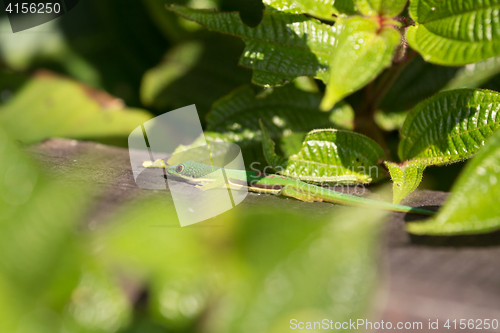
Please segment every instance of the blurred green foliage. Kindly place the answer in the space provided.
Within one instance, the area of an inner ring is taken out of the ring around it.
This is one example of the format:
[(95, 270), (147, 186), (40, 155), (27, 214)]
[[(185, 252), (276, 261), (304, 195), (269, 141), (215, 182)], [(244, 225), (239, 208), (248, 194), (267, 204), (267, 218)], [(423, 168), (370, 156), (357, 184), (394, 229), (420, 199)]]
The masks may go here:
[(192, 227), (180, 228), (173, 204), (165, 191), (120, 209), (105, 225), (85, 225), (83, 218), (89, 207), (90, 191), (83, 183), (50, 178), (22, 153), (2, 128), (0, 136), (0, 177), (9, 180), (2, 183), (0, 206), (2, 213), (0, 221), (0, 293), (0, 330), (7, 332), (189, 332), (193, 331), (216, 332), (283, 332), (288, 330), (290, 319), (347, 321), (365, 315), (378, 284), (378, 242), (383, 215), (379, 212), (348, 210), (338, 207), (333, 216), (311, 217), (304, 212), (268, 207), (261, 212), (238, 208)]

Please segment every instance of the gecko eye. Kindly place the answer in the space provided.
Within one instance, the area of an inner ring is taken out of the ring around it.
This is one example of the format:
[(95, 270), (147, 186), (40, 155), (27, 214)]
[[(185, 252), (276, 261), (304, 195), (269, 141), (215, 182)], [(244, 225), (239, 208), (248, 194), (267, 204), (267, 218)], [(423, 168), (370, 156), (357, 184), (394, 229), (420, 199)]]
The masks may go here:
[(178, 173), (181, 173), (183, 171), (184, 167), (182, 165), (178, 165), (176, 169), (177, 174)]

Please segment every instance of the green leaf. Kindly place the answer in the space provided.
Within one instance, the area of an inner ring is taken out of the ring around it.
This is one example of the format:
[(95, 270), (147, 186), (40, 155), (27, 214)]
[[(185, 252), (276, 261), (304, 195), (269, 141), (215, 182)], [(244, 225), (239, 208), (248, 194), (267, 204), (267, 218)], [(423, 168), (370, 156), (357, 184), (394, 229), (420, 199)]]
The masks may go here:
[(422, 180), (423, 172), (426, 167), (416, 162), (409, 161), (400, 165), (396, 163), (388, 162), (386, 161), (385, 163), (389, 170), (391, 178), (393, 182), (393, 203), (398, 204), (408, 195), (416, 189)]
[[(239, 220), (238, 227), (238, 253), (251, 274), (241, 281), (243, 286), (237, 291), (230, 291), (224, 301), (225, 309), (235, 309), (224, 313), (213, 312), (215, 317), (213, 321), (222, 325), (212, 331), (237, 333), (244, 332), (279, 333), (293, 331), (294, 318), (298, 322), (320, 322), (325, 318), (337, 322), (355, 322), (360, 318), (367, 318), (379, 283), (378, 246), (380, 238), (382, 213), (373, 211), (361, 213), (357, 211), (349, 213), (345, 210), (340, 210), (335, 216), (310, 223), (300, 223), (306, 219), (311, 219), (311, 216), (284, 211), (254, 214)], [(222, 324), (227, 318), (231, 320), (226, 326)], [(351, 290), (352, 294), (346, 297), (346, 290)], [(313, 332), (312, 328), (304, 331)]]
[(274, 143), (261, 122), (263, 134), (263, 148), (266, 159), (276, 172), (289, 177), (306, 181), (317, 182), (362, 183), (369, 183), (383, 178), (386, 174), (380, 164), (386, 157), (381, 147), (375, 142), (366, 136), (353, 132), (333, 129), (315, 130), (308, 133), (299, 152), (287, 158), (283, 158), (275, 154)]
[(247, 69), (237, 66), (237, 58), (241, 54), (242, 46), (238, 39), (228, 36), (212, 34), (200, 41), (189, 41), (176, 46), (167, 53), (162, 63), (147, 71), (144, 75), (141, 87), (141, 99), (144, 105), (154, 108), (159, 111), (172, 110), (192, 104), (196, 105), (200, 117), (204, 117), (209, 111), (213, 103), (233, 90), (243, 84), (250, 82), (251, 78), (251, 71)]
[[(296, 315), (305, 316), (312, 311), (322, 313), (325, 317), (342, 321), (351, 318), (366, 318), (379, 281), (378, 247), (384, 214), (380, 211), (359, 212), (337, 206), (334, 217), (311, 216), (303, 212), (280, 208), (250, 209), (239, 206), (194, 228), (179, 228), (173, 203), (162, 194), (126, 209), (114, 222), (102, 226), (93, 245), (104, 259), (122, 272), (131, 272), (150, 286), (150, 311), (171, 329), (187, 331), (196, 324), (202, 331), (225, 333), (245, 332), (250, 328), (252, 332), (280, 332), (279, 327), (289, 331), (289, 321)], [(357, 290), (354, 297), (342, 297), (346, 290)], [(282, 305), (269, 307), (269, 311), (261, 311), (262, 307), (269, 304)], [(253, 325), (266, 325), (261, 327), (249, 326), (249, 318), (254, 318)], [(306, 255), (308, 260), (296, 261)], [(302, 269), (296, 269), (299, 262)], [(207, 319), (200, 322), (200, 316)]]
[[(210, 298), (215, 292), (219, 294), (227, 279), (227, 273), (231, 274), (232, 266), (219, 267), (227, 262), (209, 245), (214, 245), (221, 239), (225, 241), (227, 227), (218, 228), (217, 225), (224, 225), (227, 220), (215, 218), (198, 224), (202, 228), (181, 228), (170, 194), (164, 192), (154, 196), (150, 196), (132, 204), (117, 216), (112, 222), (102, 228), (95, 238), (93, 244), (94, 251), (100, 249), (99, 254), (101, 258), (130, 277), (136, 277), (138, 285), (145, 284), (150, 285), (149, 292), (151, 293), (148, 306), (154, 318), (173, 328), (186, 330), (205, 310)], [(225, 213), (226, 217), (231, 220), (231, 213)], [(210, 236), (204, 232), (210, 230)]]
[(470, 157), (483, 145), (486, 138), (499, 128), (500, 120), (500, 94), (495, 92), (475, 89), (462, 89), (442, 92), (420, 103), (411, 111), (406, 120), (401, 131), (402, 139), (398, 148), (399, 156), (402, 161), (412, 160), (425, 165), (441, 165), (460, 161)]
[(500, 21), (495, 19), (500, 9), (500, 0), (487, 1), (469, 0), (460, 1), (452, 0), (412, 0), (410, 7), (410, 13), (416, 24), (407, 30), (407, 39), (411, 47), (420, 53), (426, 61), (438, 64), (449, 65), (462, 65), (479, 61), (495, 56), (500, 55), (500, 35), (496, 33), (500, 28)]
[(453, 79), (449, 81), (443, 89), (444, 90), (451, 90), (461, 88), (480, 88), (496, 75), (500, 74), (500, 57), (494, 57), (488, 59), (467, 65), (459, 69)]
[(335, 125), (331, 120), (333, 114), (339, 112), (347, 112), (352, 109), (346, 104), (340, 104), (330, 113), (319, 112), (320, 94), (301, 91), (291, 86), (276, 88), (269, 95), (256, 96), (250, 86), (243, 86), (215, 103), (211, 111), (207, 116), (207, 130), (223, 133), (228, 132), (239, 134), (254, 136), (254, 134), (244, 134), (250, 131), (260, 131), (259, 119), (263, 119), (273, 138), (282, 135), (284, 131), (289, 132), (300, 132), (319, 127)]
[(70, 80), (49, 76), (41, 76), (33, 79), (22, 88), (8, 104), (0, 108), (0, 121), (11, 136), (25, 143), (34, 143), (52, 137), (61, 137), (85, 139), (93, 139), (117, 137), (127, 137), (133, 129), (150, 119), (151, 115), (144, 110), (123, 108), (123, 102), (104, 93), (82, 85)]
[[(37, 169), (33, 164), (10, 139), (5, 131), (0, 127), (0, 178), (5, 181), (0, 182), (0, 250), (2, 254), (0, 258), (0, 287), (3, 297), (0, 303), (7, 302), (9, 318), (6, 324), (2, 319), (1, 328), (10, 327), (7, 331), (29, 331), (28, 327), (36, 328), (32, 332), (52, 332), (60, 330), (61, 320), (56, 314), (65, 308), (78, 281), (80, 270), (80, 244), (75, 237), (75, 233), (79, 229), (82, 215), (87, 207), (88, 190), (85, 186), (67, 181), (63, 183), (49, 178)], [(3, 288), (9, 288), (7, 293)], [(0, 304), (3, 311), (4, 304)]]
[[(189, 37), (189, 32), (201, 28), (192, 22), (186, 21), (172, 13), (165, 10), (165, 5), (174, 3), (184, 5), (190, 1), (186, 0), (145, 0), (144, 3), (145, 8), (148, 12), (150, 18), (156, 25), (165, 37), (169, 40), (177, 42), (180, 42)], [(217, 0), (213, 2), (205, 2), (204, 5), (216, 5)]]
[(335, 15), (342, 14), (354, 15), (356, 12), (355, 5), (353, 0), (297, 0), (263, 0), (264, 4), (276, 10), (289, 13), (301, 14), (305, 13), (321, 19), (335, 21)]
[(112, 278), (108, 272), (101, 267), (84, 267), (82, 270), (80, 280), (73, 292), (73, 296), (66, 308), (65, 319), (69, 321), (66, 325), (74, 325), (82, 331), (93, 332), (113, 332), (124, 328), (129, 323), (132, 313), (132, 306), (124, 289), (119, 282)]
[(365, 15), (372, 16), (377, 16), (394, 17), (402, 12), (408, 0), (356, 0), (356, 6), (360, 12)]
[(468, 163), (457, 181), (452, 188), (452, 192), (437, 216), (428, 221), (421, 223), (416, 222), (407, 224), (407, 230), (412, 233), (417, 234), (440, 235), (450, 235), (484, 233), (500, 229), (500, 206), (497, 201), (500, 196), (500, 132), (496, 132), (479, 151), (475, 157)]
[(328, 110), (336, 103), (353, 92), (361, 88), (368, 83), (382, 71), (386, 67), (390, 65), (393, 57), (394, 52), (400, 41), (400, 32), (391, 26), (381, 26), (377, 20), (371, 18), (359, 17), (350, 17), (337, 22), (341, 26), (337, 44), (331, 52), (332, 56), (330, 60), (330, 76), (328, 81), (327, 88), (321, 107), (324, 110)]
[[(300, 148), (303, 138), (307, 132), (315, 128), (334, 127), (343, 128), (343, 125), (349, 125), (349, 113), (353, 118), (353, 109), (345, 103), (340, 103), (329, 113), (319, 112), (319, 106), (321, 99), (321, 94), (305, 92), (295, 88), (291, 85), (279, 88), (274, 88), (271, 93), (256, 96), (254, 92), (250, 86), (243, 86), (237, 89), (214, 104), (212, 109), (207, 116), (207, 130), (204, 134), (205, 138), (209, 143), (224, 142), (237, 143), (242, 150), (245, 162), (248, 168), (254, 162), (258, 162), (262, 165), (266, 164), (262, 153), (261, 134), (259, 119), (263, 121), (269, 129), (271, 137), (278, 140), (280, 151), (284, 152), (286, 156), (297, 152), (296, 147)], [(177, 148), (176, 153), (189, 150), (191, 146), (184, 146)], [(211, 144), (212, 153), (217, 153), (217, 145)], [(175, 155), (167, 163), (176, 165)]]
[(375, 112), (374, 116), (374, 120), (377, 125), (382, 129), (388, 132), (401, 129), (403, 125), (408, 113), (407, 111), (397, 112), (386, 112), (380, 109)]
[(0, 209), (2, 217), (0, 221), (0, 273), (8, 277), (34, 297), (42, 293), (52, 277), (59, 261), (65, 254), (60, 248), (70, 248), (72, 235), (79, 219), (77, 218), (85, 206), (85, 192), (83, 188), (74, 184), (70, 186), (64, 186), (58, 182), (50, 181), (43, 175), (9, 138), (5, 131), (0, 128), (0, 172)]
[(500, 72), (500, 57), (491, 58), (486, 60), (460, 67), (452, 67), (436, 65), (426, 62), (418, 55), (407, 65), (398, 77), (380, 104), (380, 108), (375, 115), (377, 124), (384, 129), (390, 131), (401, 128), (407, 113), (421, 101), (441, 91), (451, 90), (461, 88), (479, 88), (490, 82), (491, 78)]
[(281, 12), (270, 9), (266, 10), (260, 24), (254, 28), (245, 25), (237, 12), (218, 12), (192, 9), (180, 6), (170, 6), (168, 9), (187, 19), (200, 23), (208, 29), (242, 38), (246, 45), (244, 52), (240, 60), (239, 65), (254, 69), (253, 82), (262, 86), (282, 85), (299, 76), (312, 76), (327, 81), (326, 73), (331, 49), (335, 42), (336, 27), (324, 24), (315, 19), (306, 16)]

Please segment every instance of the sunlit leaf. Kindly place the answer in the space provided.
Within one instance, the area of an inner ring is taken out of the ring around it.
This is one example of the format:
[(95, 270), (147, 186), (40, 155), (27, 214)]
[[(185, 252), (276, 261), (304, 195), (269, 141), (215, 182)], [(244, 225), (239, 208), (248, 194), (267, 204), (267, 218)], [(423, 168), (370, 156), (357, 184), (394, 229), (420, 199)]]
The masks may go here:
[(315, 19), (306, 16), (281, 12), (270, 9), (265, 11), (261, 23), (255, 28), (249, 27), (242, 22), (237, 12), (222, 13), (206, 10), (197, 10), (179, 6), (171, 6), (167, 8), (183, 17), (201, 24), (210, 30), (241, 37), (247, 46), (238, 64), (254, 69), (253, 82), (260, 85), (281, 85), (299, 76), (314, 76), (326, 81), (326, 74), (329, 56), (335, 41), (336, 27), (324, 24)]
[(380, 146), (375, 142), (367, 137), (355, 132), (331, 129), (317, 130), (308, 133), (302, 145), (301, 149), (297, 154), (284, 158), (276, 155), (273, 142), (262, 123), (263, 134), (263, 147), (265, 158), (277, 173), (297, 179), (316, 182), (363, 183), (367, 183), (381, 179), (386, 175), (380, 164), (385, 158), (385, 154)]
[(416, 189), (420, 183), (422, 179), (423, 173), (425, 167), (417, 162), (413, 162), (409, 161), (400, 165), (395, 163), (389, 162), (385, 162), (385, 163), (389, 170), (391, 178), (393, 182), (393, 203), (398, 204), (408, 195)]
[(48, 75), (44, 75), (35, 78), (25, 85), (8, 104), (0, 108), (0, 121), (8, 132), (13, 137), (25, 143), (34, 143), (52, 137), (61, 137), (87, 139), (97, 139), (128, 136), (132, 130), (151, 118), (150, 114), (144, 110), (124, 108), (122, 101), (104, 93), (79, 84), (73, 81)]
[(332, 49), (330, 63), (330, 74), (325, 95), (321, 107), (324, 110), (328, 110), (336, 103), (353, 92), (363, 87), (381, 72), (386, 67), (390, 65), (396, 47), (400, 41), (400, 32), (391, 26), (383, 26), (375, 19), (355, 16), (338, 21), (341, 26), (337, 45)]
[(437, 216), (430, 220), (422, 223), (415, 222), (407, 224), (407, 230), (412, 233), (419, 234), (442, 235), (472, 234), (489, 232), (500, 229), (500, 206), (497, 201), (500, 196), (500, 132), (496, 132), (479, 151), (475, 157), (468, 163), (452, 189), (452, 192)]
[(500, 127), (500, 94), (495, 92), (475, 89), (462, 89), (439, 93), (417, 105), (410, 113), (405, 121), (401, 133), (402, 138), (398, 150), (401, 161), (411, 160), (416, 161), (424, 165), (440, 165), (460, 161), (470, 157), (483, 145), (486, 138)]
[(500, 35), (496, 33), (500, 26), (500, 22), (495, 18), (500, 8), (500, 1), (496, 0), (487, 1), (467, 0), (462, 1), (450, 0), (412, 0), (410, 7), (410, 15), (417, 24), (407, 30), (407, 39), (411, 47), (420, 53), (426, 61), (438, 64), (449, 65), (462, 65), (486, 59), (500, 54)]

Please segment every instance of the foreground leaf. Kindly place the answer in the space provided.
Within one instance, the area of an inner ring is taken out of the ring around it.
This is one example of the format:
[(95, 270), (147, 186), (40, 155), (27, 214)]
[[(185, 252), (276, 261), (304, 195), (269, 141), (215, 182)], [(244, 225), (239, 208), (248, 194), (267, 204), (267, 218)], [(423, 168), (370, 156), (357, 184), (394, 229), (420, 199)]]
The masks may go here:
[(338, 43), (332, 51), (332, 56), (330, 60), (330, 74), (325, 95), (321, 105), (322, 110), (328, 110), (336, 103), (353, 92), (363, 87), (381, 72), (386, 67), (390, 65), (396, 47), (400, 41), (400, 32), (391, 26), (380, 26), (380, 22), (372, 18), (358, 17), (351, 17), (338, 21), (341, 28), (338, 38)]
[(120, 330), (127, 326), (131, 320), (132, 310), (131, 303), (121, 285), (102, 267), (84, 267), (82, 270), (80, 280), (73, 292), (71, 301), (66, 309), (66, 317), (71, 321), (66, 324), (71, 327), (75, 325), (83, 331), (83, 327), (88, 332), (111, 332)]
[(85, 191), (78, 186), (64, 186), (59, 183), (52, 181), (38, 171), (33, 162), (29, 160), (11, 140), (4, 130), (0, 127), (0, 161), (0, 194), (0, 250), (2, 254), (0, 258), (0, 274), (8, 277), (34, 298), (44, 291), (60, 261), (65, 256), (60, 248), (66, 248), (71, 254), (71, 240), (74, 229), (77, 225), (79, 215), (85, 206)]
[(86, 139), (95, 139), (110, 138), (120, 136), (126, 137), (135, 128), (152, 117), (149, 113), (142, 110), (124, 108), (123, 102), (104, 93), (81, 85), (71, 80), (50, 76), (41, 76), (33, 79), (6, 105), (0, 108), (0, 121), (11, 136), (27, 144), (37, 142), (52, 137), (60, 137)]
[[(136, 278), (139, 285), (149, 285), (150, 298), (148, 300), (148, 306), (154, 318), (173, 328), (179, 329), (189, 327), (200, 315), (205, 308), (216, 287), (218, 292), (221, 284), (215, 277), (225, 278), (224, 273), (218, 270), (221, 263), (214, 260), (214, 254), (210, 246), (211, 241), (217, 242), (218, 229), (228, 230), (225, 228), (209, 227), (213, 219), (208, 224), (200, 223), (201, 228), (192, 228), (190, 233), (180, 227), (175, 208), (170, 194), (163, 193), (140, 200), (130, 205), (108, 224), (104, 225), (94, 237), (93, 249), (102, 249), (99, 253), (100, 259), (117, 267), (127, 276)], [(206, 235), (205, 231), (211, 230), (212, 237)], [(157, 256), (160, 252), (166, 256)], [(190, 311), (183, 311), (186, 307)]]
[(412, 0), (410, 7), (410, 15), (417, 24), (407, 30), (407, 39), (411, 47), (420, 53), (426, 61), (438, 64), (449, 65), (462, 65), (486, 59), (500, 54), (500, 36), (497, 32), (500, 28), (500, 21), (495, 19), (500, 9), (500, 0), (482, 1), (470, 0), (457, 2), (456, 0)]
[(401, 161), (410, 160), (416, 161), (424, 165), (439, 165), (461, 161), (472, 156), (483, 145), (486, 138), (500, 127), (500, 94), (496, 92), (476, 89), (463, 89), (443, 92), (420, 103), (411, 111), (406, 120), (401, 131), (402, 138), (398, 150)]
[[(198, 228), (180, 228), (171, 199), (159, 195), (127, 208), (114, 222), (104, 225), (93, 244), (105, 260), (121, 271), (141, 277), (147, 285), (150, 297), (149, 306), (156, 319), (176, 330), (189, 331), (195, 324), (204, 332), (228, 333), (249, 332), (277, 332), (289, 330), (291, 318), (311, 320), (310, 314), (341, 321), (357, 318), (367, 318), (379, 281), (379, 243), (384, 213), (380, 211), (363, 211), (334, 207), (335, 215), (327, 216), (314, 215), (275, 206), (266, 206), (264, 197), (260, 209), (246, 209), (240, 206), (214, 218), (200, 223)], [(357, 290), (353, 297), (342, 297), (346, 290)], [(267, 306), (270, 311), (260, 311)]]
[[(83, 332), (104, 332), (120, 329), (129, 318), (130, 306), (123, 290), (118, 286), (100, 288), (97, 292), (90, 284), (78, 290), (78, 282), (81, 276), (82, 262), (81, 237), (81, 218), (88, 207), (88, 187), (67, 181), (63, 183), (47, 177), (13, 142), (2, 128), (0, 128), (0, 180), (0, 250), (2, 254), (0, 258), (0, 291), (3, 295), (0, 301), (1, 316), (0, 327), (1, 332), (27, 332), (29, 327), (35, 328), (33, 332), (52, 332), (59, 331), (63, 321), (72, 327), (68, 331)], [(111, 289), (116, 290), (114, 296), (121, 296), (121, 308), (116, 307), (116, 303), (110, 301), (107, 292)], [(73, 322), (74, 316), (68, 316), (68, 312), (80, 317), (82, 322)], [(86, 308), (78, 307), (87, 301), (93, 305)]]
[(296, 154), (286, 158), (276, 155), (273, 142), (262, 123), (261, 124), (263, 135), (263, 148), (266, 159), (276, 172), (289, 177), (306, 181), (319, 182), (360, 183), (369, 183), (383, 178), (385, 174), (379, 163), (385, 159), (385, 155), (382, 149), (377, 143), (365, 136), (354, 132), (329, 129), (315, 130), (307, 134), (300, 151)]
[[(212, 321), (218, 323), (229, 317), (229, 325), (215, 328), (212, 332), (250, 332), (273, 333), (289, 332), (299, 322), (320, 322), (326, 317), (334, 323), (354, 321), (360, 318), (367, 318), (379, 280), (378, 251), (383, 214), (378, 211), (357, 211), (338, 210), (335, 215), (327, 219), (317, 219), (312, 223), (300, 223), (305, 219), (311, 220), (311, 216), (283, 211), (272, 211), (265, 214), (255, 213), (239, 221), (238, 236), (238, 252), (254, 278), (243, 280), (243, 292), (233, 292), (221, 303), (228, 309), (236, 309), (225, 313), (214, 312), (217, 320)], [(353, 290), (353, 295), (346, 297), (346, 290)]]
[(280, 12), (271, 9), (265, 11), (261, 23), (255, 28), (249, 27), (242, 22), (238, 12), (223, 13), (206, 10), (199, 10), (178, 6), (170, 6), (168, 9), (187, 19), (200, 23), (210, 30), (241, 37), (246, 45), (243, 55), (240, 59), (239, 65), (254, 69), (253, 82), (259, 85), (271, 86), (284, 84), (299, 76), (313, 76), (326, 82), (326, 74), (328, 59), (335, 41), (335, 27), (324, 24), (315, 19), (306, 16)]
[(488, 140), (486, 144), (467, 165), (452, 189), (452, 193), (437, 216), (430, 220), (422, 223), (410, 223), (406, 226), (408, 231), (415, 234), (444, 235), (450, 235), (484, 233), (500, 229), (500, 206), (497, 201), (500, 196), (500, 132), (497, 132)]
[(398, 204), (408, 195), (416, 189), (420, 183), (422, 179), (423, 173), (425, 166), (415, 162), (410, 161), (399, 165), (395, 163), (389, 162), (385, 162), (385, 163), (389, 170), (391, 178), (393, 182), (393, 203)]

